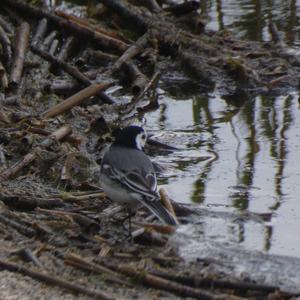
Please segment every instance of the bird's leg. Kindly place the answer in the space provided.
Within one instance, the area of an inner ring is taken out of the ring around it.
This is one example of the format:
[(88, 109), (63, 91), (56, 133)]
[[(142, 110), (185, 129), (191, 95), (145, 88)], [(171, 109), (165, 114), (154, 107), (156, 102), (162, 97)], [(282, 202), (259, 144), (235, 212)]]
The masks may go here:
[[(131, 220), (132, 216), (136, 215), (135, 214), (135, 211), (133, 211), (129, 208), (127, 208), (127, 212), (128, 212), (127, 216), (122, 220), (122, 226), (124, 230), (128, 231), (128, 236), (132, 238), (132, 224)], [(128, 219), (128, 228), (126, 228), (125, 223)]]

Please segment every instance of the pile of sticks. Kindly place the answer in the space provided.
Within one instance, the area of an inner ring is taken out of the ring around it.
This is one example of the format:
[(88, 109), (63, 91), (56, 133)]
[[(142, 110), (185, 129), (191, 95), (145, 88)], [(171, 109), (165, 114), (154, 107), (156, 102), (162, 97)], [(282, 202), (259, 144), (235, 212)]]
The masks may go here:
[[(25, 0), (1, 0), (0, 7), (0, 235), (5, 249), (5, 240), (15, 241), (13, 249), (8, 248), (0, 252), (0, 269), (19, 273), (49, 284), (58, 286), (75, 293), (81, 293), (96, 299), (119, 299), (128, 288), (132, 297), (151, 294), (146, 287), (164, 291), (166, 297), (188, 297), (198, 299), (239, 299), (253, 297), (277, 296), (287, 300), (291, 295), (277, 291), (276, 287), (222, 280), (217, 275), (195, 274), (180, 259), (167, 242), (174, 230), (167, 226), (161, 226), (146, 218), (137, 216), (132, 235), (133, 241), (124, 238), (124, 231), (118, 222), (113, 222), (109, 216), (121, 213), (105, 197), (95, 175), (98, 165), (94, 162), (101, 159), (101, 151), (114, 129), (130, 124), (133, 120), (141, 119), (146, 112), (158, 108), (158, 96), (156, 90), (164, 72), (170, 72), (173, 62), (181, 73), (183, 68), (195, 80), (200, 80), (201, 92), (209, 90), (226, 78), (226, 84), (230, 81), (236, 91), (242, 87), (251, 88), (260, 92), (262, 88), (272, 89), (287, 82), (293, 84), (289, 77), (296, 78), (297, 69), (293, 66), (281, 68), (281, 73), (264, 69), (264, 59), (270, 57), (270, 51), (230, 37), (205, 31), (205, 24), (199, 14), (199, 1), (189, 1), (179, 5), (167, 1), (146, 0), (140, 1), (101, 0), (94, 14), (101, 17), (102, 22), (75, 16), (64, 11), (30, 5)], [(111, 283), (116, 293), (110, 293), (108, 287), (101, 291), (86, 278), (83, 284), (71, 283), (68, 273), (73, 267), (80, 271), (77, 280), (85, 274), (97, 274), (98, 282)], [(176, 214), (180, 216), (193, 213), (189, 208), (175, 205)], [(125, 27), (131, 31), (130, 39), (120, 28)], [(173, 148), (150, 140), (156, 147)], [(283, 65), (280, 55), (276, 54), (275, 62)], [(167, 199), (166, 191), (161, 190), (161, 197)], [(11, 262), (11, 256), (19, 262)], [(17, 246), (21, 239), (23, 247)], [(220, 50), (229, 55), (220, 55)]]

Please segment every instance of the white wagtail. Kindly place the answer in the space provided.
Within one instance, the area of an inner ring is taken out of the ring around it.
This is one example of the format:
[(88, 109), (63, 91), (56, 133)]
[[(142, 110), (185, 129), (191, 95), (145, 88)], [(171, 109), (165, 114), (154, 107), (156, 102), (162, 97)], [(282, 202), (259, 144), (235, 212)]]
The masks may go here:
[(157, 180), (153, 165), (147, 155), (143, 152), (143, 148), (146, 142), (147, 136), (143, 128), (138, 126), (129, 126), (121, 130), (121, 131), (102, 159), (100, 178), (102, 187), (104, 191), (111, 200), (128, 205), (129, 208), (135, 210), (142, 205), (146, 207), (162, 221), (171, 225), (177, 225), (176, 220), (161, 203), (157, 190)]

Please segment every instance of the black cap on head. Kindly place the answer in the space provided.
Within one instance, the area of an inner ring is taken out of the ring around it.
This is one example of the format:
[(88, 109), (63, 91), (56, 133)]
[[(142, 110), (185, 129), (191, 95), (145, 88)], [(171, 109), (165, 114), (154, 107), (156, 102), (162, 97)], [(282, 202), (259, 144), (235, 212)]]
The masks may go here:
[(134, 126), (130, 126), (126, 127), (120, 131), (116, 138), (115, 142), (113, 143), (114, 145), (123, 146), (127, 147), (139, 149), (138, 148), (136, 144), (136, 137), (140, 134), (145, 132), (143, 128), (142, 127), (133, 125)]

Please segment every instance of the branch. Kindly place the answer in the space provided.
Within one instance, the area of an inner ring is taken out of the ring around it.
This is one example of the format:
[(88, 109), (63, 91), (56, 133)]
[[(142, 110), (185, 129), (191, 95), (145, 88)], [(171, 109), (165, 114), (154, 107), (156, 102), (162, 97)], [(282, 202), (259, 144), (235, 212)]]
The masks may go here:
[(29, 24), (27, 22), (23, 22), (19, 27), (17, 33), (16, 39), (16, 43), (14, 49), (15, 52), (13, 64), (10, 76), (10, 85), (14, 88), (19, 84), (22, 74), (24, 63), (26, 51), (28, 46), (30, 30)]
[(148, 273), (144, 269), (143, 271), (139, 271), (135, 268), (129, 266), (113, 265), (111, 263), (103, 262), (104, 266), (122, 274), (126, 275), (135, 280), (137, 280), (148, 286), (168, 291), (173, 293), (179, 295), (186, 297), (190, 297), (203, 300), (215, 300), (228, 299), (221, 296), (215, 296), (208, 292), (200, 289), (191, 288), (191, 287), (174, 282)]
[(61, 279), (53, 275), (32, 270), (26, 268), (20, 265), (14, 264), (0, 259), (0, 267), (1, 269), (22, 274), (23, 275), (28, 276), (41, 282), (48, 284), (57, 286), (68, 290), (74, 293), (79, 293), (84, 294), (93, 298), (101, 300), (112, 300), (116, 299), (98, 290), (91, 290), (77, 283), (70, 283), (69, 281)]
[(91, 85), (84, 89), (74, 95), (73, 95), (62, 102), (49, 109), (45, 112), (43, 114), (45, 118), (51, 118), (61, 114), (69, 110), (75, 106), (78, 105), (90, 97), (98, 94), (112, 85), (112, 83), (105, 83), (101, 84), (95, 84)]

